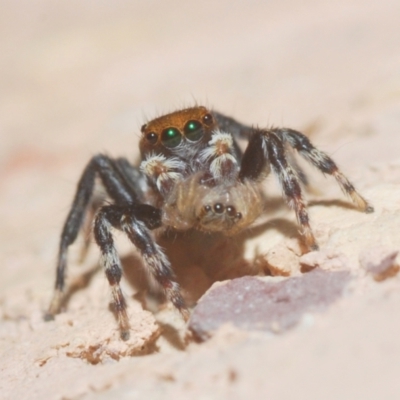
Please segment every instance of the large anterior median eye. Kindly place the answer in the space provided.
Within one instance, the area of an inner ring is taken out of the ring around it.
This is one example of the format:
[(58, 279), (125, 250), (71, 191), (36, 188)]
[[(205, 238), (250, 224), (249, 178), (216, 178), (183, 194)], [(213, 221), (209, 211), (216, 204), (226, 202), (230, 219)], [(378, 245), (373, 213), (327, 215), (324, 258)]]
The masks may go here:
[(192, 141), (196, 141), (200, 139), (203, 135), (204, 134), (204, 130), (202, 125), (199, 121), (195, 120), (189, 120), (186, 124), (184, 128), (184, 132), (187, 139)]
[(163, 130), (161, 136), (161, 140), (164, 146), (171, 148), (175, 147), (179, 145), (182, 139), (181, 133), (180, 132), (177, 128), (171, 127)]

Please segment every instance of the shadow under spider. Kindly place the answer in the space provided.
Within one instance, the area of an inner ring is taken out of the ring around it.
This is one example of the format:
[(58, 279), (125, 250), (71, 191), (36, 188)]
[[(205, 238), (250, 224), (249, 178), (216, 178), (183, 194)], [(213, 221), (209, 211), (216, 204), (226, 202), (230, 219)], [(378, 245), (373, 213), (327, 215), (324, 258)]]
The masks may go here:
[(327, 207), (334, 206), (350, 210), (359, 211), (355, 205), (346, 201), (347, 200), (336, 199), (332, 199), (328, 200), (321, 199), (323, 200), (315, 200), (309, 201), (308, 205), (311, 206), (322, 206)]
[[(190, 292), (197, 292), (191, 299), (190, 303), (194, 304), (214, 282), (223, 280), (236, 278), (247, 275), (256, 275), (260, 272), (252, 270), (250, 263), (244, 259), (244, 250), (246, 241), (250, 239), (261, 235), (271, 229), (276, 230), (285, 236), (300, 238), (297, 224), (283, 218), (274, 218), (252, 227), (232, 237), (228, 237), (221, 234), (212, 234), (195, 231), (179, 232), (169, 231), (159, 238), (158, 243), (163, 247), (181, 286), (186, 294)], [(165, 296), (156, 286), (152, 285), (143, 265), (141, 258), (137, 253), (133, 252), (121, 258), (124, 279), (138, 292), (134, 297), (140, 302), (145, 310), (157, 312), (156, 303), (161, 304), (165, 301)], [(72, 278), (70, 283), (66, 288), (62, 301), (62, 309), (66, 308), (72, 296), (76, 293), (88, 287), (94, 275), (101, 269), (100, 264), (96, 265)], [(188, 277), (195, 267), (197, 276), (192, 283)], [(199, 271), (204, 272), (202, 287), (199, 291)]]
[[(221, 234), (212, 234), (196, 231), (179, 232), (168, 231), (160, 237), (157, 241), (165, 250), (180, 283), (185, 297), (189, 295), (189, 305), (195, 305), (198, 299), (217, 281), (236, 278), (246, 275), (256, 275), (261, 272), (254, 270), (254, 263), (244, 260), (244, 251), (246, 241), (264, 234), (269, 230), (274, 229), (286, 237), (295, 238), (301, 242), (301, 237), (298, 224), (283, 217), (271, 218), (249, 228), (233, 237), (227, 237)], [(141, 302), (143, 309), (156, 313), (159, 307), (165, 300), (163, 293), (152, 286), (141, 259), (137, 253), (133, 252), (121, 258), (124, 274), (124, 278), (138, 293), (133, 297)], [(101, 269), (98, 264), (72, 279), (62, 299), (62, 307), (64, 310), (73, 295), (77, 292), (88, 287), (92, 277)], [(186, 346), (185, 341), (174, 326), (161, 321), (157, 321), (162, 331), (162, 335), (176, 350), (184, 350)], [(266, 198), (266, 211), (263, 216), (267, 218), (286, 206), (284, 201), (279, 197)], [(310, 201), (309, 205), (335, 206), (347, 209), (356, 210), (353, 205), (343, 200), (318, 200)], [(116, 318), (114, 310), (111, 304), (110, 309)], [(190, 297), (191, 291), (196, 293)]]
[[(232, 247), (236, 256), (241, 258), (238, 262), (244, 262), (243, 255), (246, 240), (259, 236), (271, 229), (274, 229), (286, 237), (297, 238), (301, 243), (301, 237), (298, 224), (282, 217), (268, 219), (251, 227), (231, 238), (220, 234), (212, 234), (195, 231), (179, 232), (168, 231), (160, 238), (159, 243), (164, 247), (174, 269), (179, 274), (179, 270), (185, 270), (185, 264), (195, 261), (196, 265), (211, 261), (203, 255), (213, 247), (217, 247), (222, 243), (228, 247)], [(125, 279), (138, 291), (148, 291), (153, 298), (160, 300), (164, 299), (163, 295), (149, 284), (149, 279), (139, 256), (135, 252), (121, 258)], [(101, 269), (99, 265), (95, 266), (75, 277), (67, 288), (62, 300), (62, 308), (66, 307), (74, 294), (88, 286), (93, 276)], [(275, 213), (284, 208), (290, 212), (281, 196), (266, 197), (264, 217)], [(347, 201), (338, 199), (330, 200), (313, 200), (308, 202), (309, 206), (335, 206), (351, 210), (356, 210), (355, 206)], [(176, 254), (186, 254), (188, 257), (176, 257)], [(87, 250), (88, 244), (83, 247)]]
[(258, 225), (249, 228), (244, 232), (238, 235), (242, 236), (244, 241), (248, 239), (256, 237), (261, 235), (269, 230), (273, 229), (281, 233), (286, 237), (290, 238), (294, 237), (301, 241), (301, 236), (299, 233), (299, 228), (298, 224), (287, 219), (283, 218), (272, 218), (274, 219), (269, 219)]
[(179, 332), (173, 325), (161, 322), (162, 321), (157, 321), (158, 325), (159, 325), (161, 330), (161, 334), (168, 342), (171, 346), (177, 350), (181, 351), (185, 350), (188, 344), (185, 340), (180, 337)]
[(70, 284), (67, 286), (65, 291), (62, 297), (60, 308), (62, 310), (66, 309), (68, 305), (70, 300), (74, 294), (88, 287), (94, 275), (101, 269), (99, 264), (96, 264), (95, 266), (89, 269), (78, 275), (73, 277)]

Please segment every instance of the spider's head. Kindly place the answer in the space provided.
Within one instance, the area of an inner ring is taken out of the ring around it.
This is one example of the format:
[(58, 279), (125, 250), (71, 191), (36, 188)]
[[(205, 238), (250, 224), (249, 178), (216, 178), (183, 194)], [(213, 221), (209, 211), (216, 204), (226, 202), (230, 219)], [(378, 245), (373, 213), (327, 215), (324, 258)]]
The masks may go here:
[(161, 154), (167, 157), (179, 154), (191, 153), (195, 153), (210, 140), (212, 131), (218, 126), (215, 118), (209, 110), (202, 106), (197, 106), (173, 112), (154, 119), (143, 125), (141, 129), (142, 135), (139, 146), (142, 156), (150, 153)]
[(198, 223), (197, 227), (202, 230), (212, 232), (222, 232), (228, 235), (231, 235), (250, 225), (263, 211), (263, 200), (262, 195), (258, 188), (253, 182), (246, 181), (244, 182), (237, 182), (231, 185), (220, 185), (213, 187), (203, 187), (198, 192), (197, 200), (195, 203), (195, 212)]

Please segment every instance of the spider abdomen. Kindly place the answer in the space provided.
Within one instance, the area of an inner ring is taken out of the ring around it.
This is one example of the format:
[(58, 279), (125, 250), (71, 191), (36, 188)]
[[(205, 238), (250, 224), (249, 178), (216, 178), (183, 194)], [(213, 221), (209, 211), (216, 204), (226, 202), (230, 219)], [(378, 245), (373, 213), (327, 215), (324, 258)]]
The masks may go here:
[(247, 180), (240, 182), (221, 184), (214, 186), (210, 186), (202, 182), (199, 175), (194, 175), (178, 183), (175, 187), (175, 189), (166, 200), (163, 216), (163, 223), (176, 229), (183, 230), (194, 228), (205, 231), (212, 232), (222, 232), (228, 235), (232, 235), (250, 225), (263, 211), (263, 197), (258, 184)]

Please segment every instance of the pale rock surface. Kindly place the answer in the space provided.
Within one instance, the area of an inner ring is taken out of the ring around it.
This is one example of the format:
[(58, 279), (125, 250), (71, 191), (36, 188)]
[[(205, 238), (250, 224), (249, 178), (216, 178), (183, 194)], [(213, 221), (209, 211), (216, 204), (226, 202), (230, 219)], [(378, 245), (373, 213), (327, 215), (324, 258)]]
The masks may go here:
[[(4, 0), (0, 6), (0, 262), (0, 399), (57, 399), (268, 399), (399, 399), (400, 387), (400, 279), (398, 273), (400, 243), (400, 4), (399, 0), (279, 1), (272, 2), (238, 1), (117, 1), (97, 3), (85, 0), (32, 2)], [(106, 278), (97, 269), (99, 254), (93, 245), (83, 266), (77, 262), (82, 240), (70, 249), (68, 284), (75, 288), (65, 311), (47, 324), (42, 318), (52, 294), (58, 240), (79, 176), (90, 157), (99, 152), (136, 159), (140, 125), (151, 117), (197, 102), (211, 106), (244, 122), (260, 126), (286, 126), (305, 131), (317, 147), (331, 155), (364, 196), (375, 206), (375, 214), (358, 213), (342, 194), (333, 180), (308, 169), (312, 189), (307, 193), (311, 222), (321, 250), (306, 255), (301, 249), (300, 236), (293, 212), (284, 205), (274, 177), (266, 182), (267, 203), (265, 215), (253, 228), (230, 241), (225, 238), (195, 234), (164, 243), (191, 307), (212, 287), (217, 289), (256, 275), (273, 274), (263, 279), (275, 283), (298, 278), (311, 279), (314, 268), (328, 274), (350, 274), (350, 281), (342, 293), (325, 308), (303, 312), (300, 322), (278, 334), (257, 330), (239, 330), (232, 322), (221, 326), (203, 343), (194, 342), (179, 315), (156, 294), (150, 294), (139, 259), (122, 235), (115, 235), (124, 265), (123, 289), (128, 299), (132, 328), (129, 342), (120, 342), (115, 319), (109, 307), (110, 294)]]

